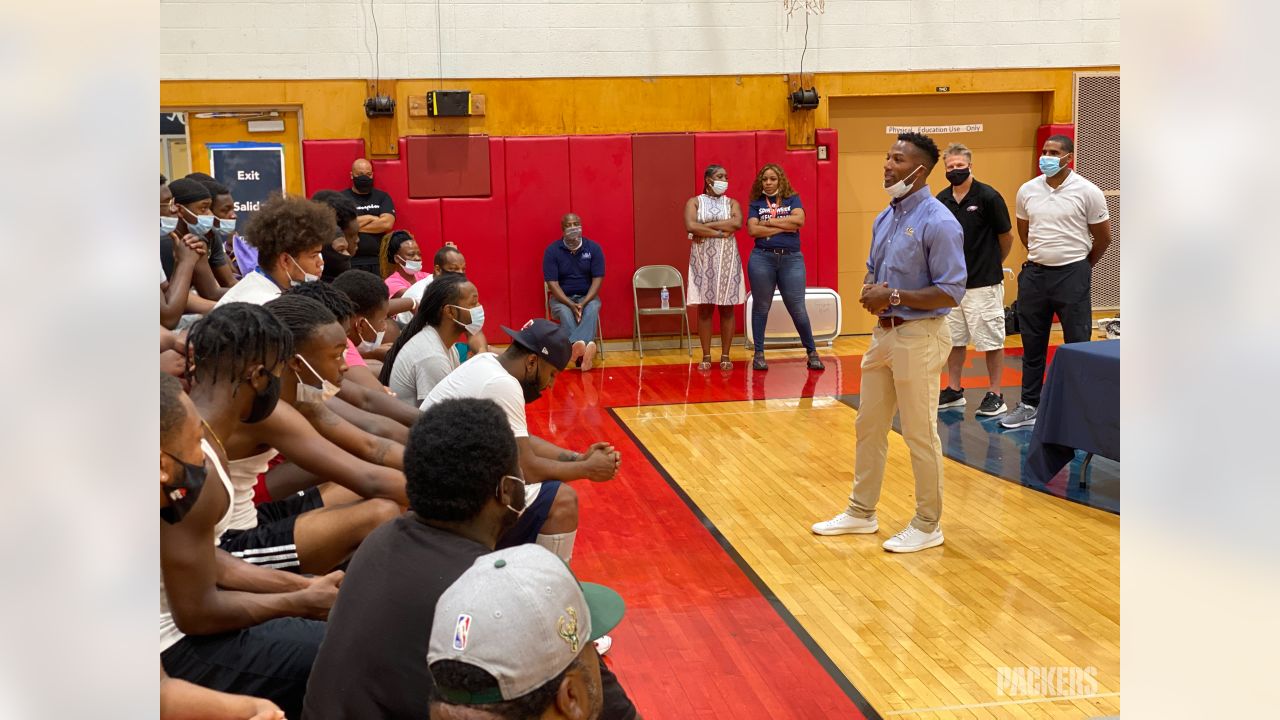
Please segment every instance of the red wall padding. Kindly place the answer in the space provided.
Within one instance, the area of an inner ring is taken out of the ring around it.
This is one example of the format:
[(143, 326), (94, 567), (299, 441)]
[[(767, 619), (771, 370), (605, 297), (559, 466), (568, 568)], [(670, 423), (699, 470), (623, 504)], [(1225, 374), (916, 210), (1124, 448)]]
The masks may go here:
[(601, 287), (601, 329), (606, 337), (629, 337), (632, 330), (632, 299), (630, 291), (630, 276), (635, 267), (633, 196), (632, 139), (631, 135), (603, 135), (599, 136), (570, 136), (569, 141), (569, 160), (571, 209), (582, 219), (585, 236), (600, 244), (604, 253), (606, 278)]
[[(690, 182), (681, 179), (691, 177), (696, 171), (694, 165), (694, 134), (643, 134), (632, 136), (635, 231), (635, 267), (625, 274), (625, 290), (630, 294), (631, 276), (636, 268), (648, 265), (671, 265), (679, 270), (687, 286), (688, 250), (689, 244), (683, 218), (683, 207), (690, 195)], [(668, 334), (681, 331), (678, 317), (651, 317), (641, 320), (643, 333)], [(645, 306), (657, 306), (657, 291), (641, 292), (640, 303)], [(672, 305), (679, 302), (681, 294), (672, 292)]]
[(396, 209), (396, 228), (410, 231), (422, 250), (432, 252), (442, 244), (440, 199), (413, 199), (408, 196), (406, 159), (407, 155), (406, 138), (399, 138), (399, 159), (372, 161), (376, 186), (391, 195)]
[(446, 198), (442, 200), (443, 239), (454, 242), (466, 258), (468, 278), (476, 285), (481, 303), (485, 309), (484, 335), (493, 343), (504, 344), (509, 341), (498, 325), (512, 325), (510, 301), (506, 199), (505, 139), (489, 138), (491, 196), (487, 198)]
[(365, 147), (363, 139), (338, 139), (334, 140), (305, 140), (302, 144), (305, 194), (309, 197), (321, 190), (342, 190), (351, 187), (350, 171), (352, 163), (356, 160), (365, 156)]
[(561, 236), (560, 220), (571, 208), (568, 136), (550, 137), (510, 137), (506, 139), (506, 176), (508, 253), (506, 260), (510, 268), (509, 283), (512, 321), (517, 328), (527, 320), (545, 316), (545, 298), (541, 268), (544, 250)]
[[(755, 176), (756, 132), (713, 132), (695, 134), (694, 169), (691, 195), (697, 195), (703, 191), (703, 174), (707, 166), (714, 163), (725, 167), (728, 177), (729, 187), (727, 194), (739, 203), (743, 212), (744, 226), (735, 236), (743, 266), (744, 281), (746, 277), (746, 265), (755, 240), (746, 232), (745, 221), (749, 204), (750, 190)], [(736, 332), (742, 332), (744, 328), (744, 308), (740, 308), (735, 314)], [(719, 332), (717, 323), (713, 331)]]
[(838, 182), (838, 136), (834, 129), (817, 130), (816, 143), (820, 146), (827, 146), (828, 160), (816, 160), (817, 170), (817, 192), (819, 225), (823, 230), (817, 236), (817, 286), (838, 289), (838, 223), (839, 219)]
[(400, 140), (407, 151), (400, 156), (407, 162), (409, 196), (415, 198), (470, 197), (486, 197), (490, 195), (489, 141), (486, 136), (453, 135), (449, 136), (410, 136)]
[(816, 153), (812, 150), (787, 151), (785, 130), (757, 132), (757, 171), (766, 163), (777, 163), (782, 167), (794, 191), (800, 195), (806, 218), (804, 227), (800, 231), (802, 253), (805, 259), (806, 285), (817, 286), (819, 259), (817, 249), (817, 239), (822, 233), (817, 186)]

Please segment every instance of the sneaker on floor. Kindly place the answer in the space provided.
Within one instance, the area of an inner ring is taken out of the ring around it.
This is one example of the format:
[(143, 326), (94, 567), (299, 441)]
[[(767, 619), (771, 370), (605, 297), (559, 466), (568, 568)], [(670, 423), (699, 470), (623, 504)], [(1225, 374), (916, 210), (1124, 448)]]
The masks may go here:
[(606, 655), (612, 647), (612, 640), (609, 635), (605, 635), (594, 641), (598, 654), (602, 656)]
[(811, 530), (814, 534), (830, 536), (848, 534), (871, 534), (878, 531), (878, 522), (875, 516), (866, 519), (854, 517), (846, 512), (842, 512), (830, 520), (819, 522), (812, 525)]
[(807, 355), (807, 366), (808, 370), (821, 371), (825, 370), (825, 367), (816, 351)]
[(586, 344), (582, 341), (575, 341), (571, 347), (571, 362), (578, 363), (585, 354)]
[(962, 390), (953, 389), (948, 386), (943, 388), (940, 392), (938, 406), (939, 410), (948, 408), (965, 406), (967, 401)]
[(752, 369), (760, 371), (768, 371), (768, 365), (763, 355), (759, 354), (753, 357), (752, 364)]
[(1037, 412), (1036, 408), (1020, 402), (1015, 409), (1007, 414), (1000, 422), (1001, 426), (1007, 428), (1015, 428), (1025, 426), (1034, 425)]
[(1008, 412), (1008, 408), (1003, 399), (1003, 395), (988, 391), (985, 395), (976, 413), (977, 416), (993, 416)]
[(585, 372), (591, 370), (593, 366), (593, 362), (597, 353), (597, 347), (595, 342), (591, 341), (586, 344), (582, 358), (581, 370)]
[(931, 533), (926, 533), (919, 530), (912, 525), (908, 525), (907, 527), (883, 543), (883, 548), (887, 551), (899, 553), (910, 553), (942, 545), (944, 540), (940, 526)]

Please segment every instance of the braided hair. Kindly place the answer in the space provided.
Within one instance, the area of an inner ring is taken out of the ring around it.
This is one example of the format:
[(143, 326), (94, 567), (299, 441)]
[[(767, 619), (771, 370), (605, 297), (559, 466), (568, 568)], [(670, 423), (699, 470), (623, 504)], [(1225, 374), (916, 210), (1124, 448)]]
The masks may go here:
[(329, 283), (315, 282), (306, 282), (292, 287), (284, 291), (282, 296), (299, 296), (312, 299), (319, 302), (323, 306), (332, 314), (337, 322), (344, 324), (355, 315), (355, 307), (351, 300), (342, 292), (334, 288)]
[(291, 334), (295, 346), (300, 346), (314, 335), (318, 328), (339, 322), (335, 316), (325, 305), (314, 299), (295, 293), (281, 295), (263, 306), (287, 327)]
[(384, 384), (388, 384), (398, 354), (404, 345), (427, 326), (438, 327), (442, 321), (444, 308), (449, 305), (456, 305), (461, 299), (461, 286), (469, 282), (465, 276), (459, 273), (444, 273), (427, 286), (414, 318), (400, 335), (385, 356), (379, 380)]
[(223, 377), (237, 384), (248, 368), (256, 364), (263, 364), (270, 371), (293, 354), (293, 338), (288, 328), (270, 312), (261, 306), (239, 301), (219, 306), (193, 325), (187, 336), (185, 352), (189, 364), (188, 379), (194, 382), (206, 381), (212, 385)]

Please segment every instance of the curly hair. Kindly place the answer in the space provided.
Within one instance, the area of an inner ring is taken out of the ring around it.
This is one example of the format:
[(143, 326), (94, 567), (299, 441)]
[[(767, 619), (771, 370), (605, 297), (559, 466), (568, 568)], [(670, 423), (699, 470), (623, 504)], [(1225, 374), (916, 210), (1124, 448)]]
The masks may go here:
[(762, 176), (766, 171), (773, 170), (779, 178), (778, 194), (779, 199), (788, 199), (797, 194), (790, 184), (781, 166), (775, 163), (766, 163), (757, 174), (752, 186), (750, 196), (752, 200), (760, 199), (764, 195), (762, 187)]
[(380, 272), (383, 278), (389, 277), (394, 272), (400, 269), (400, 265), (393, 259), (403, 244), (408, 241), (417, 241), (411, 232), (401, 229), (392, 231), (382, 237), (379, 254)]
[(332, 208), (325, 204), (314, 202), (301, 197), (275, 195), (249, 220), (244, 234), (247, 241), (259, 250), (258, 265), (269, 269), (281, 255), (297, 255), (309, 250), (318, 249), (333, 240), (336, 217)]
[(937, 163), (940, 157), (940, 152), (934, 140), (926, 135), (916, 132), (905, 132), (897, 135), (897, 139), (907, 143), (915, 147), (923, 158), (927, 160), (926, 165), (931, 168)]
[(294, 286), (284, 291), (281, 296), (299, 296), (309, 298), (317, 301), (331, 312), (339, 323), (345, 323), (356, 313), (354, 304), (347, 295), (333, 287), (330, 283), (310, 282)]
[(455, 522), (473, 519), (495, 494), (501, 477), (518, 472), (518, 451), (515, 438), (506, 415), (493, 400), (466, 398), (445, 400), (426, 410), (412, 426), (404, 455), (404, 470), (410, 508), (422, 519)]
[(362, 315), (370, 315), (381, 309), (385, 315), (385, 310), (389, 302), (387, 287), (374, 273), (361, 269), (349, 269), (339, 274), (333, 281), (330, 287), (345, 294), (352, 302), (356, 313)]

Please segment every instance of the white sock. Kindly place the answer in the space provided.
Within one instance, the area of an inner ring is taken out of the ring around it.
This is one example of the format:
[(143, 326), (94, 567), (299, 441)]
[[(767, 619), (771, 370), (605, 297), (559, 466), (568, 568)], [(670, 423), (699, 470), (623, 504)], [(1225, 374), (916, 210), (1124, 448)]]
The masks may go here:
[(553, 552), (566, 563), (570, 562), (576, 537), (577, 530), (568, 533), (552, 534), (538, 534), (535, 540), (537, 544)]

